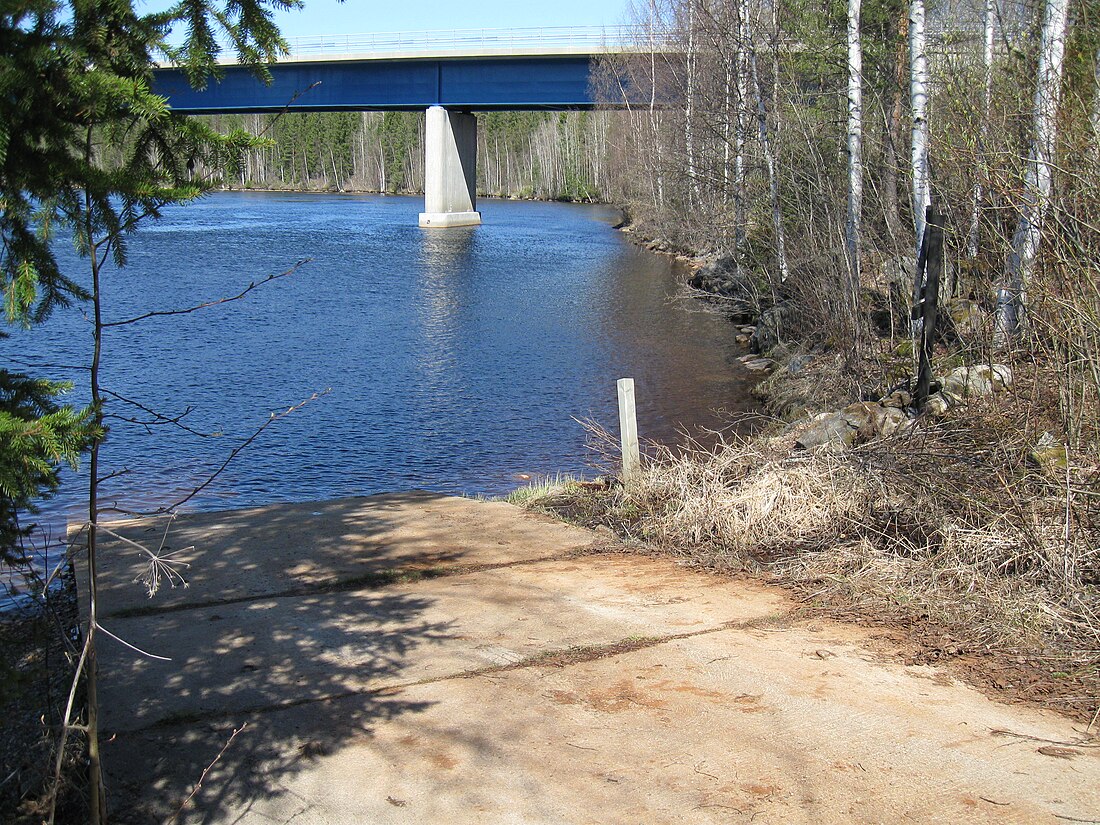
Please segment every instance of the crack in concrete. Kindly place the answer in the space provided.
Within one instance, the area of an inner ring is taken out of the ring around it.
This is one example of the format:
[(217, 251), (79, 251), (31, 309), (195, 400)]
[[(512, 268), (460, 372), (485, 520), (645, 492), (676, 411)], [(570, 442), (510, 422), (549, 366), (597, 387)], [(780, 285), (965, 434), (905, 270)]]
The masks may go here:
[(804, 607), (795, 608), (745, 620), (732, 620), (709, 628), (659, 636), (631, 636), (614, 642), (576, 646), (537, 653), (513, 663), (490, 666), (388, 685), (349, 690), (317, 697), (311, 697), (265, 705), (257, 705), (228, 711), (198, 712), (183, 714), (174, 714), (142, 727), (126, 731), (128, 735), (148, 730), (224, 719), (236, 716), (272, 713), (308, 705), (341, 700), (358, 696), (384, 696), (393, 695), (412, 688), (460, 679), (468, 679), (540, 667), (553, 667), (564, 668), (683, 640), (734, 630), (748, 630), (760, 628), (788, 628), (797, 621), (811, 616), (811, 611)]
[(558, 561), (566, 561), (582, 557), (619, 554), (623, 549), (596, 543), (591, 546), (555, 555), (506, 562), (422, 567), (413, 565), (382, 569), (339, 580), (299, 586), (279, 591), (165, 605), (150, 605), (123, 609), (103, 614), (106, 619), (144, 617), (212, 607), (219, 607), (275, 599), (304, 597), (364, 589), (381, 588), (481, 572), (485, 572)]

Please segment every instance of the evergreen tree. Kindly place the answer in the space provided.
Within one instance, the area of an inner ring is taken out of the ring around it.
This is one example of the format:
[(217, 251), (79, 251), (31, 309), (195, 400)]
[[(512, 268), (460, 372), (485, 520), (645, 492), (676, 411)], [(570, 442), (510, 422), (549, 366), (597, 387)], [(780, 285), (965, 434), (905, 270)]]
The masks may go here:
[[(44, 320), (55, 307), (77, 300), (90, 300), (95, 339), (88, 372), (91, 406), (80, 413), (55, 404), (60, 385), (7, 371), (0, 378), (0, 538), (9, 558), (18, 532), (17, 511), (57, 484), (56, 466), (88, 448), (88, 608), (83, 661), (88, 715), (80, 729), (88, 735), (90, 822), (103, 822), (106, 814), (99, 763), (96, 684), (96, 551), (98, 514), (99, 447), (105, 434), (99, 376), (103, 344), (102, 277), (105, 263), (126, 264), (128, 237), (146, 220), (157, 218), (165, 206), (194, 199), (219, 182), (193, 173), (196, 168), (229, 170), (257, 141), (239, 128), (222, 136), (202, 121), (174, 114), (150, 89), (153, 65), (164, 54), (184, 67), (191, 82), (199, 87), (218, 75), (219, 38), (227, 39), (238, 60), (264, 77), (264, 65), (285, 47), (271, 18), (274, 10), (300, 6), (302, 0), (180, 0), (165, 12), (139, 14), (132, 0), (9, 0), (0, 6), (0, 286), (9, 320), (22, 325)], [(59, 269), (50, 242), (64, 233), (88, 262), (88, 281), (82, 285)], [(171, 46), (167, 36), (177, 24), (186, 31), (182, 45)]]

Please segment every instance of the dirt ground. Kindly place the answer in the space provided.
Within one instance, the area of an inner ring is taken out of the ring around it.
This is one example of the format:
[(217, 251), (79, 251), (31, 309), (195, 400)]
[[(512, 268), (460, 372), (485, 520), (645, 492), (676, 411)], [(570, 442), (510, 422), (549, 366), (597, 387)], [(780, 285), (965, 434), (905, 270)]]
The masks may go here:
[[(169, 545), (189, 563), (190, 585), (149, 598), (134, 584), (139, 554), (105, 547), (104, 626), (129, 642), (173, 661), (147, 660), (118, 645), (103, 650), (104, 754), (114, 821), (236, 823), (520, 822), (524, 823), (711, 822), (1100, 822), (1100, 748), (1080, 720), (1029, 705), (999, 701), (959, 680), (960, 671), (921, 662), (920, 649), (905, 632), (819, 617), (789, 592), (748, 579), (705, 574), (665, 559), (635, 555), (595, 534), (505, 505), (418, 493), (182, 517), (172, 528)], [(159, 536), (160, 524), (133, 523), (121, 529), (134, 540)]]

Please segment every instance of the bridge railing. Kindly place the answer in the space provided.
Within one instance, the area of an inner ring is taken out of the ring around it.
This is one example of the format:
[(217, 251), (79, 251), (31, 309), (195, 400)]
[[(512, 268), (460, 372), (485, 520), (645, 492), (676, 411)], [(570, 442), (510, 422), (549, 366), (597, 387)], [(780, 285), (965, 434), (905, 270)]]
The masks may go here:
[(583, 26), (579, 27), (539, 27), (500, 29), (439, 30), (328, 35), (288, 38), (289, 59), (319, 57), (335, 54), (360, 54), (460, 52), (471, 53), (482, 51), (496, 52), (545, 50), (549, 52), (597, 52), (626, 50), (649, 45), (652, 41), (650, 32), (642, 26)]

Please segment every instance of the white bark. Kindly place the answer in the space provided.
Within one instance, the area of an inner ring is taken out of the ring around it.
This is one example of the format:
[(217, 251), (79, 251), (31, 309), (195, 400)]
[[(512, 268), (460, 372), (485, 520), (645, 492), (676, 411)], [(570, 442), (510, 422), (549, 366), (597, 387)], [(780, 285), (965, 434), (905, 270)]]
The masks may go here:
[(1093, 165), (1100, 163), (1100, 48), (1098, 48), (1095, 55), (1094, 76), (1094, 90), (1093, 105), (1091, 115), (1091, 123), (1092, 141), (1090, 147), (1090, 154)]
[(984, 19), (984, 37), (983, 60), (984, 82), (982, 102), (982, 117), (977, 129), (977, 142), (978, 158), (971, 200), (971, 220), (968, 241), (968, 258), (975, 259), (979, 252), (981, 201), (983, 197), (983, 180), (986, 170), (986, 156), (985, 133), (991, 118), (994, 32), (995, 18), (994, 0), (985, 0)]
[(685, 110), (685, 145), (688, 177), (692, 202), (699, 200), (699, 184), (696, 166), (694, 138), (694, 103), (696, 79), (697, 47), (695, 25), (695, 0), (688, 0), (688, 21), (687, 72)]
[(849, 0), (847, 18), (848, 68), (848, 106), (847, 141), (849, 175), (847, 221), (845, 238), (849, 277), (849, 293), (847, 297), (851, 310), (855, 309), (860, 279), (859, 254), (863, 185), (862, 152), (862, 50), (859, 26), (860, 22), (860, 0)]
[(751, 76), (756, 94), (758, 132), (768, 174), (773, 224), (773, 231), (775, 236), (777, 263), (781, 282), (786, 282), (789, 273), (786, 254), (785, 235), (780, 206), (778, 174), (774, 154), (772, 150), (767, 120), (767, 109), (765, 103), (764, 88), (758, 73), (756, 48), (750, 32), (747, 47)]
[[(929, 164), (929, 133), (927, 117), (929, 86), (929, 71), (926, 51), (925, 8), (924, 0), (911, 0), (909, 14), (910, 74), (910, 97), (912, 120), (911, 145), (912, 205), (915, 234), (915, 251), (918, 256), (925, 229), (926, 207), (931, 203)], [(919, 296), (920, 282), (914, 285), (914, 304)]]
[(1042, 235), (1042, 224), (1051, 192), (1053, 177), (1053, 158), (1057, 135), (1057, 118), (1063, 69), (1069, 0), (1047, 0), (1044, 11), (1033, 113), (1032, 142), (1025, 179), (1022, 202), (1008, 262), (1006, 284), (998, 293), (997, 331), (996, 342), (999, 346), (1019, 328), (1021, 314), (1026, 307), (1026, 290), (1033, 273)]
[(739, 261), (744, 248), (746, 237), (747, 219), (746, 165), (745, 158), (746, 136), (747, 77), (746, 50), (748, 19), (748, 0), (739, 0), (738, 9), (738, 26), (736, 71), (737, 105), (735, 124), (735, 172), (734, 176), (735, 200), (735, 241), (736, 253)]
[(723, 196), (729, 197), (731, 173), (731, 136), (733, 120), (732, 112), (733, 104), (732, 96), (733, 86), (734, 61), (728, 49), (724, 58), (725, 67), (724, 90), (724, 101), (722, 125), (723, 133)]

